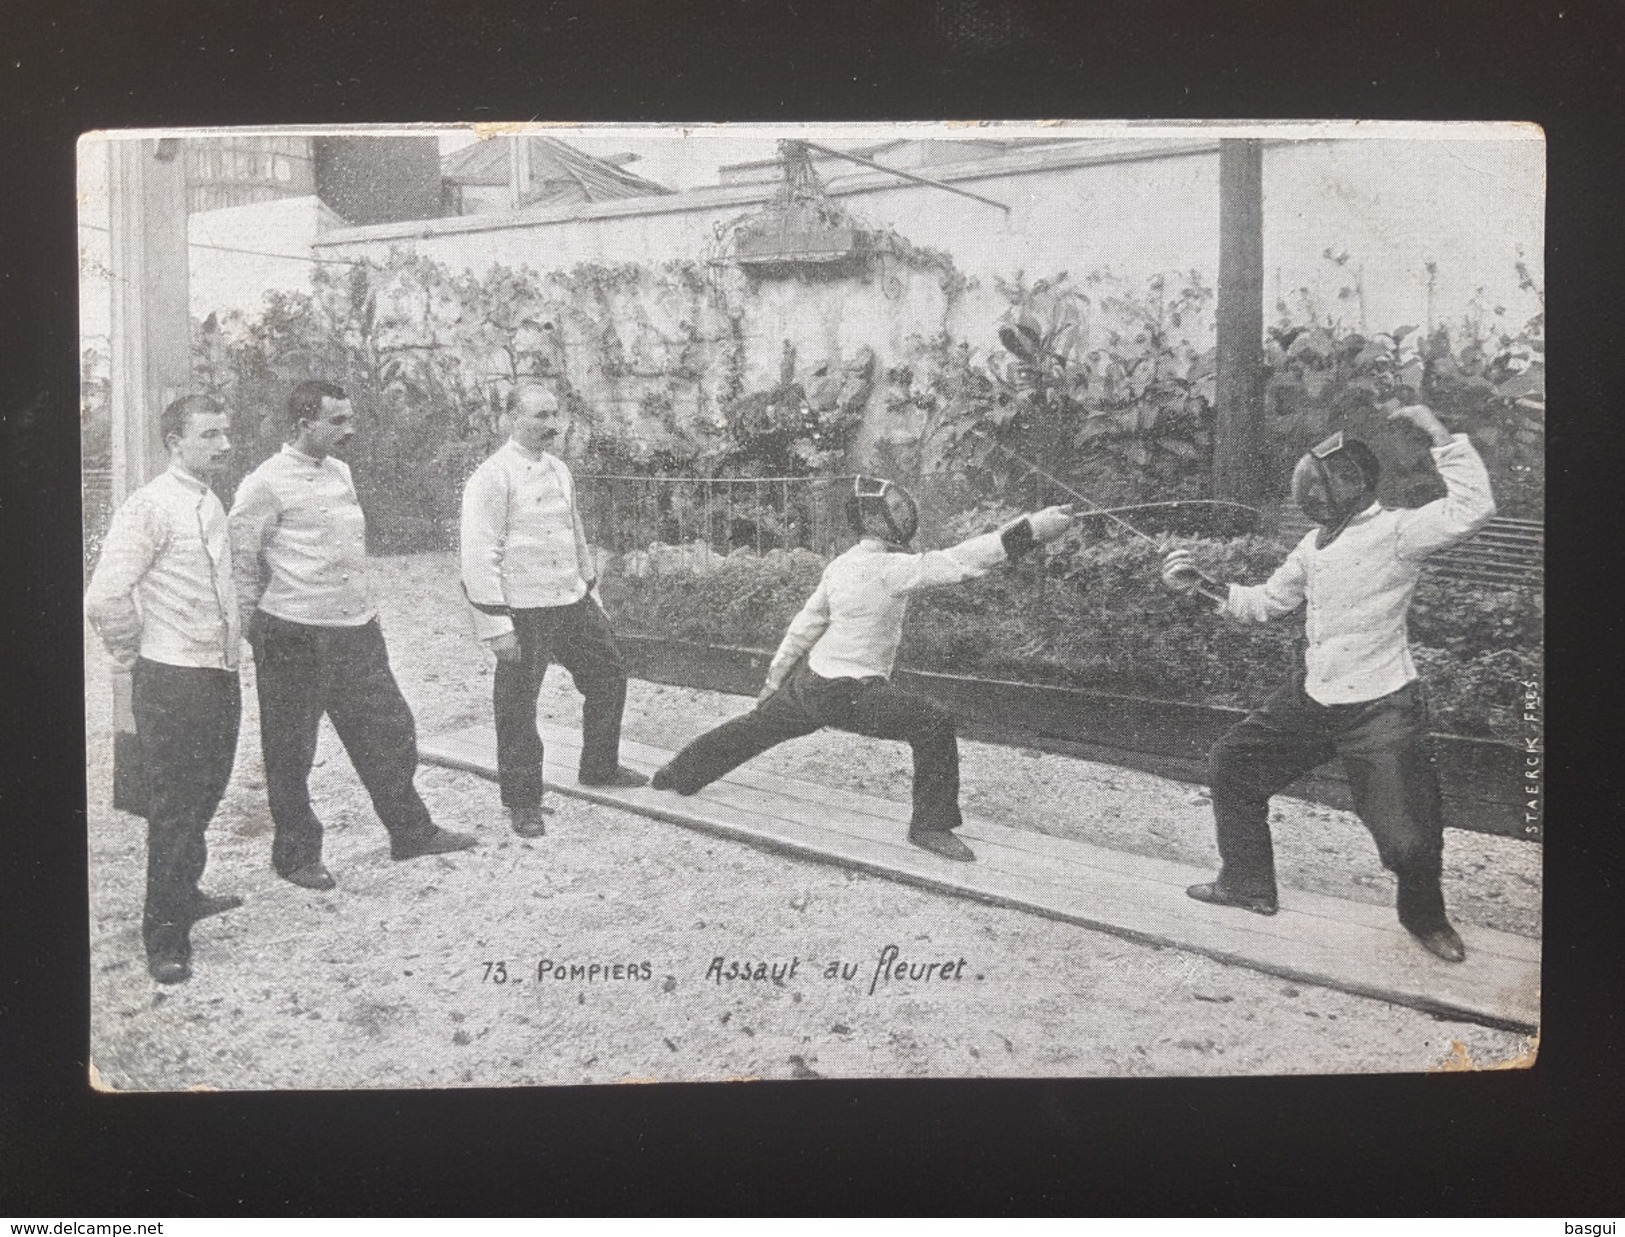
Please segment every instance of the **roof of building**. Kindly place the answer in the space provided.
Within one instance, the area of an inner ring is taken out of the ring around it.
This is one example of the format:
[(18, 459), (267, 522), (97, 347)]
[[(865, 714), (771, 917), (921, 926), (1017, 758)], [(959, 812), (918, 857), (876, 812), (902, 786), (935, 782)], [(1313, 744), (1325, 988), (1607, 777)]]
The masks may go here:
[[(521, 204), (558, 206), (673, 193), (672, 189), (623, 170), (614, 163), (585, 154), (558, 139), (545, 136), (525, 137), (529, 150), (531, 187)], [(452, 152), (441, 161), (442, 179), (461, 185), (508, 185), (510, 180), (510, 141), (490, 138)]]
[[(906, 152), (906, 148), (929, 149), (938, 156), (928, 162), (943, 163), (991, 158), (1030, 147), (1073, 144), (1085, 140), (1072, 135), (1061, 134), (1056, 136), (996, 138), (974, 138), (904, 137), (867, 145), (841, 147), (846, 153), (885, 163), (887, 153)], [(720, 178), (725, 182), (753, 172), (778, 168), (781, 159), (775, 156), (723, 165), (718, 169)], [(833, 156), (814, 150), (812, 157), (815, 163), (840, 162)], [(919, 160), (910, 160), (897, 166), (913, 167)]]

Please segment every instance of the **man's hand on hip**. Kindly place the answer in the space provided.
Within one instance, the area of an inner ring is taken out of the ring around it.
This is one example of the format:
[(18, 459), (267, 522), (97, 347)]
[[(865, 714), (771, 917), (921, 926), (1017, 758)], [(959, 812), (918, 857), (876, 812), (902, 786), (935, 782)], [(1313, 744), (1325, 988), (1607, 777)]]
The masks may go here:
[(489, 638), (484, 642), (499, 662), (517, 662), (521, 655), (517, 634), (512, 631)]

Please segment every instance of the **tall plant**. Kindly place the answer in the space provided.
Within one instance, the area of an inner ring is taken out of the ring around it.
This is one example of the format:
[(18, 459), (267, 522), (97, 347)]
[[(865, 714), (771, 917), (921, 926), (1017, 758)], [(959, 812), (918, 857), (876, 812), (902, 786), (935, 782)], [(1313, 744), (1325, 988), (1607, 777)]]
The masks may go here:
[[(1415, 506), (1444, 494), (1423, 437), (1393, 430), (1386, 411), (1398, 403), (1425, 402), (1437, 410), (1450, 428), (1470, 434), (1487, 460), (1501, 513), (1538, 520), (1543, 509), (1544, 317), (1539, 311), (1520, 326), (1510, 324), (1504, 306), (1485, 313), (1476, 297), (1459, 324), (1438, 323), (1431, 331), (1405, 324), (1387, 332), (1363, 333), (1301, 298), (1278, 306), (1281, 317), (1268, 333), (1266, 363), (1270, 372), (1266, 393), (1275, 484), (1281, 488), (1295, 458), (1322, 436), (1341, 428), (1369, 442), (1383, 465), (1382, 501), (1394, 506)], [(1539, 297), (1540, 291), (1520, 261), (1519, 273), (1524, 289)]]
[[(936, 430), (950, 458), (985, 478), (1001, 494), (1020, 482), (1025, 470), (1007, 452), (1042, 463), (1045, 470), (1109, 500), (1193, 496), (1202, 493), (1212, 440), (1213, 350), (1206, 341), (1212, 292), (1194, 271), (1180, 283), (1156, 276), (1141, 289), (1122, 289), (1107, 271), (1089, 274), (1079, 287), (1065, 273), (1029, 284), (1022, 275), (997, 285), (1009, 303), (996, 328), (1001, 347), (989, 355), (981, 369), (987, 382), (981, 398), (962, 399)], [(958, 393), (978, 393), (978, 382), (961, 377), (955, 384)]]

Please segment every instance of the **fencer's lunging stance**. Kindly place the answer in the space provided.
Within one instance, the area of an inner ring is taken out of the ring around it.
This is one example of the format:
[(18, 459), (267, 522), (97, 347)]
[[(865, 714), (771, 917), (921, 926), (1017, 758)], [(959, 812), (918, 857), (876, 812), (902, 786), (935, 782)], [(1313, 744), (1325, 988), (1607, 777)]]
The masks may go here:
[(1441, 886), (1443, 836), (1439, 782), (1429, 747), (1426, 698), (1409, 650), (1405, 620), (1424, 559), (1480, 530), (1495, 512), (1488, 474), (1466, 434), (1451, 434), (1428, 408), (1415, 404), (1390, 413), (1390, 420), (1410, 422), (1428, 434), (1447, 496), (1417, 509), (1387, 510), (1375, 501), (1379, 462), (1367, 445), (1339, 432), (1302, 457), (1292, 477), (1294, 499), (1316, 525), (1263, 585), (1222, 587), (1199, 571), (1189, 551), (1175, 550), (1165, 559), (1161, 577), (1170, 588), (1212, 596), (1220, 612), (1241, 620), (1268, 621), (1306, 605), (1306, 659), (1290, 680), (1219, 740), (1210, 752), (1209, 772), (1221, 865), (1217, 880), (1188, 889), (1194, 899), (1271, 915), (1278, 906), (1268, 807), (1271, 796), (1335, 755), (1343, 759), (1356, 811), (1375, 839), (1381, 862), (1398, 877), (1397, 912), (1401, 924), (1436, 956), (1457, 963), (1466, 956), (1462, 941), (1447, 919)]
[(948, 549), (913, 554), (908, 548), (919, 527), (916, 503), (906, 490), (886, 480), (859, 476), (847, 504), (847, 516), (861, 540), (827, 565), (817, 588), (790, 625), (769, 667), (756, 709), (693, 740), (653, 777), (653, 787), (691, 795), (772, 746), (827, 726), (872, 737), (907, 741), (913, 752), (913, 807), (908, 841), (949, 859), (972, 861), (975, 853), (951, 832), (960, 825), (958, 748), (952, 718), (929, 702), (889, 684), (910, 595), (923, 589), (967, 581), (1062, 534), (1072, 522), (1070, 508), (1052, 507), (1015, 520), (998, 531), (970, 539)]

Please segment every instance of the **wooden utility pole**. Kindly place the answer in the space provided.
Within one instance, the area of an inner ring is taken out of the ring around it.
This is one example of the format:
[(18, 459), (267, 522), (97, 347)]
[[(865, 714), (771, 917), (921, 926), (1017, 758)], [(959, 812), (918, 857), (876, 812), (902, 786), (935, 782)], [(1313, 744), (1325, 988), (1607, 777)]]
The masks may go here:
[(509, 136), (510, 174), (509, 185), (511, 210), (519, 210), (531, 190), (532, 176), (530, 138), (524, 135)]
[(191, 382), (186, 176), (181, 139), (112, 139), (108, 140), (111, 285), (110, 344), (113, 500), (116, 505), (163, 469), (166, 454), (157, 429), (161, 409), (187, 391)]
[(1262, 143), (1256, 140), (1224, 139), (1220, 141), (1220, 260), (1217, 296), (1217, 416), (1213, 457), (1213, 494), (1214, 498), (1256, 505), (1263, 496), (1264, 425)]

